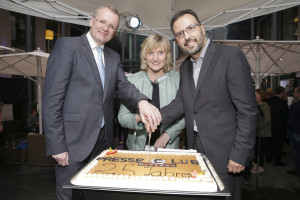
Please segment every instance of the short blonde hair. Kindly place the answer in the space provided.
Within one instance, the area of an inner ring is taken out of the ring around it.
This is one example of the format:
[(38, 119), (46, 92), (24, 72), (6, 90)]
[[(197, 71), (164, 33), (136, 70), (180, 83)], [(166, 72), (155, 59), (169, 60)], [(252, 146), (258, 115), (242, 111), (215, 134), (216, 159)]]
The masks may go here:
[(140, 60), (141, 58), (141, 69), (146, 72), (148, 68), (148, 65), (146, 59), (146, 54), (150, 52), (150, 51), (159, 47), (161, 50), (165, 51), (167, 55), (166, 57), (166, 61), (165, 65), (163, 69), (164, 73), (169, 72), (172, 68), (172, 55), (170, 43), (166, 38), (157, 34), (153, 34), (149, 36), (148, 36), (141, 45)]
[(94, 11), (93, 16), (97, 16), (99, 10), (104, 9), (102, 8), (107, 8), (112, 12), (119, 16), (119, 20), (120, 18), (120, 16), (118, 10), (112, 6), (107, 5), (99, 7)]
[(117, 9), (112, 6), (106, 5), (104, 6), (99, 7), (94, 11), (93, 16), (94, 17), (96, 18), (99, 11), (100, 10), (106, 8), (110, 10), (111, 12), (117, 15), (119, 19), (118, 26), (115, 28), (118, 29), (120, 21), (120, 15)]

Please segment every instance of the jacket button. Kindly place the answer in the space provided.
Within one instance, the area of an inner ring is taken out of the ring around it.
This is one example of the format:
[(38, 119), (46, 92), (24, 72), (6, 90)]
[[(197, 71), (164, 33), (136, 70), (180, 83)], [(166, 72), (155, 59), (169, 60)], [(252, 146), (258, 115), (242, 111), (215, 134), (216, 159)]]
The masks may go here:
[(199, 114), (197, 113), (199, 112), (194, 112), (195, 115)]

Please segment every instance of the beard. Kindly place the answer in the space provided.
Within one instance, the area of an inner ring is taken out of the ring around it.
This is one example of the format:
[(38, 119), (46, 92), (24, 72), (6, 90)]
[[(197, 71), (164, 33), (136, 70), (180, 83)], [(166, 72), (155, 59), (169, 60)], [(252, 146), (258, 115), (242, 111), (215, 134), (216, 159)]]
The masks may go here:
[(185, 53), (186, 53), (191, 56), (196, 54), (200, 52), (203, 48), (205, 40), (205, 36), (206, 38), (205, 34), (204, 36), (201, 30), (201, 36), (199, 40), (190, 38), (187, 40), (184, 46), (186, 46), (186, 43), (190, 42), (191, 41), (195, 41), (196, 43), (196, 47), (194, 49), (190, 49), (186, 48), (184, 49)]

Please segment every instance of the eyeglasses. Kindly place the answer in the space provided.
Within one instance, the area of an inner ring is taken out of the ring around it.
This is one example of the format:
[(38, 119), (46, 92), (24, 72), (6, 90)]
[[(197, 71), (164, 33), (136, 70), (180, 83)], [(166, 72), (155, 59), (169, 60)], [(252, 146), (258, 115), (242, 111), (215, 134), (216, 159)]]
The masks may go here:
[(110, 24), (108, 24), (105, 20), (101, 20), (97, 19), (94, 15), (93, 17), (95, 18), (96, 22), (97, 22), (102, 26), (106, 26), (111, 30), (115, 30), (115, 29), (114, 25)]
[(195, 31), (196, 30), (196, 26), (201, 26), (201, 24), (196, 23), (192, 24), (188, 26), (183, 30), (174, 34), (176, 40), (177, 38), (177, 40), (183, 38), (184, 36), (184, 31), (188, 33), (191, 33)]

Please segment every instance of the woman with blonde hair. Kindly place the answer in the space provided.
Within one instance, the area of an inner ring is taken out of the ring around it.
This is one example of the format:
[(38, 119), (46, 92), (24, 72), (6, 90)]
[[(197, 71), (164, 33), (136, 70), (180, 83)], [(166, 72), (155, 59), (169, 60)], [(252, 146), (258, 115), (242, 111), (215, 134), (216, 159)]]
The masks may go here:
[[(140, 55), (141, 63), (141, 71), (134, 74), (128, 77), (128, 80), (134, 84), (143, 94), (153, 100), (150, 102), (158, 108), (161, 108), (170, 103), (175, 98), (179, 85), (179, 76), (178, 72), (172, 71), (172, 58), (170, 42), (165, 38), (157, 34), (152, 34), (145, 39), (141, 46), (141, 51)], [(138, 109), (133, 110), (129, 110), (125, 102), (122, 102), (118, 116), (119, 123), (125, 128), (129, 129), (127, 141), (127, 146), (129, 150), (145, 150), (150, 138), (150, 146), (154, 146), (156, 148), (173, 148), (175, 149), (179, 147), (179, 135), (185, 127), (185, 122), (184, 117), (167, 127), (161, 127), (151, 134), (151, 139), (141, 120)]]

